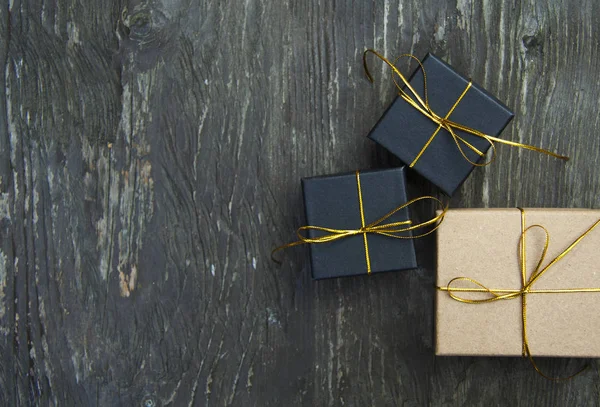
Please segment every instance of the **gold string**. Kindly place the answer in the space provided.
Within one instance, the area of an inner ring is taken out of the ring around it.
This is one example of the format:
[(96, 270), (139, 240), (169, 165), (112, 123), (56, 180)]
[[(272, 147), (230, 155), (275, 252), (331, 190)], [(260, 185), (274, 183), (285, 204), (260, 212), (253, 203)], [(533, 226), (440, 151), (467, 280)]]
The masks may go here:
[[(362, 192), (360, 180), (360, 176), (359, 171), (356, 171), (356, 178), (358, 191), (359, 203), (359, 208), (361, 220), (361, 229), (364, 229), (366, 225), (365, 222), (363, 201), (362, 196)], [(371, 266), (368, 242), (367, 235), (368, 234), (364, 233), (362, 234), (364, 243), (365, 254), (367, 269), (367, 274), (371, 275)]]
[[(356, 170), (356, 176), (361, 224), (360, 229), (339, 229), (317, 226), (303, 226), (297, 229), (297, 233), (298, 240), (281, 246), (274, 249), (271, 254), (272, 259), (277, 262), (273, 255), (278, 251), (304, 244), (321, 244), (361, 234), (363, 235), (367, 273), (371, 275), (371, 266), (367, 234), (372, 234), (384, 236), (397, 239), (414, 239), (423, 237), (432, 233), (438, 228), (442, 221), (448, 208), (439, 199), (432, 196), (424, 196), (413, 199), (397, 207), (372, 223), (366, 224), (365, 220), (362, 191), (360, 180), (360, 173)], [(383, 223), (389, 218), (399, 211), (412, 205), (417, 202), (424, 200), (433, 200), (441, 210), (441, 213), (424, 222), (414, 224), (410, 219), (396, 222)], [(402, 234), (434, 225), (431, 229), (418, 235), (408, 236)], [(313, 238), (308, 237), (303, 233), (310, 230), (323, 232), (323, 235)]]
[[(435, 131), (413, 161), (409, 166), (413, 168), (422, 155), (429, 146), (439, 131), (443, 128), (450, 134), (463, 158), (471, 164), (475, 166), (485, 166), (490, 164), (495, 159), (496, 151), (495, 143), (499, 143), (522, 148), (545, 154), (565, 161), (569, 159), (568, 157), (543, 149), (534, 146), (506, 140), (491, 136), (477, 130), (449, 120), (449, 117), (471, 87), (472, 83), (468, 83), (466, 88), (445, 117), (440, 116), (433, 111), (429, 105), (427, 90), (427, 82), (426, 73), (423, 65), (420, 60), (413, 55), (409, 54), (404, 54), (398, 57), (393, 63), (373, 49), (367, 49), (363, 55), (363, 64), (366, 75), (370, 82), (374, 82), (373, 78), (369, 71), (367, 63), (367, 54), (371, 53), (380, 59), (392, 69), (392, 77), (402, 99), (433, 122), (439, 126)], [(413, 59), (418, 62), (423, 74), (424, 92), (424, 99), (419, 95), (406, 78), (396, 67), (395, 64), (399, 59), (404, 57), (408, 57)], [(489, 161), (481, 163), (475, 162), (468, 158), (461, 144), (477, 154), (480, 158), (486, 155), (463, 138), (456, 134), (455, 130), (461, 131), (484, 139), (489, 143), (492, 150), (492, 155)], [(398, 83), (394, 74), (398, 76), (404, 85), (410, 92), (405, 91), (403, 87)]]
[[(527, 296), (533, 294), (583, 293), (600, 293), (600, 288), (576, 288), (554, 289), (541, 289), (537, 290), (532, 288), (535, 282), (539, 279), (555, 264), (563, 258), (582, 240), (600, 224), (600, 218), (562, 252), (546, 265), (542, 267), (549, 245), (549, 231), (544, 227), (537, 224), (526, 227), (525, 211), (519, 207), (521, 214), (521, 231), (519, 246), (522, 285), (521, 289), (503, 289), (489, 288), (477, 281), (468, 277), (457, 277), (453, 279), (444, 287), (436, 287), (441, 291), (446, 291), (453, 300), (469, 304), (479, 304), (512, 299), (521, 298), (522, 306), (522, 356), (527, 357), (537, 372), (544, 377), (551, 380), (567, 380), (572, 378), (584, 371), (586, 367), (571, 376), (560, 378), (547, 376), (538, 367), (533, 358), (527, 334)], [(526, 262), (526, 238), (527, 232), (535, 228), (541, 229), (545, 234), (545, 243), (539, 261), (528, 279), (527, 277)], [(464, 298), (455, 293), (480, 293), (489, 294), (489, 297), (481, 299)], [(453, 287), (454, 282), (463, 281), (470, 283), (475, 287)]]

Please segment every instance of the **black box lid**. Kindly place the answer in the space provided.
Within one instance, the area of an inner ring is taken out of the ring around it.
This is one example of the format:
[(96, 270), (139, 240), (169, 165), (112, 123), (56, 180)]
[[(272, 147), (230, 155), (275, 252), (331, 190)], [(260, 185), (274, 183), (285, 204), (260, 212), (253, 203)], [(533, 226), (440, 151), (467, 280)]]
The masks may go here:
[[(398, 96), (372, 130), (368, 137), (381, 145), (409, 166), (439, 126), (411, 106)], [(475, 168), (461, 154), (452, 137), (445, 129), (441, 129), (414, 166), (415, 170), (451, 197)], [(448, 119), (493, 136), (498, 136), (515, 115), (506, 106), (473, 82), (471, 87)], [(432, 110), (443, 118), (455, 103), (468, 85), (468, 81), (444, 62), (432, 54), (428, 54), (422, 61), (426, 72), (429, 103)], [(460, 131), (455, 132), (484, 153), (491, 147), (485, 139)], [(423, 98), (423, 73), (419, 66), (409, 81), (419, 95)], [(482, 158), (465, 146), (464, 151), (471, 161), (478, 162)]]
[[(341, 229), (360, 229), (361, 221), (357, 182), (355, 173), (307, 178), (302, 179), (307, 225)], [(309, 245), (313, 278), (316, 279), (367, 274), (367, 269), (363, 235), (356, 235), (331, 242)], [(407, 202), (405, 180), (405, 167), (391, 169), (360, 172), (360, 178), (365, 218), (365, 225), (374, 222), (395, 208)], [(413, 269), (417, 267), (413, 239), (398, 239), (372, 234), (367, 234), (372, 273), (408, 269)], [(385, 221), (388, 223), (410, 219), (408, 208), (404, 208)], [(319, 232), (308, 231), (308, 236), (312, 238), (319, 236)]]

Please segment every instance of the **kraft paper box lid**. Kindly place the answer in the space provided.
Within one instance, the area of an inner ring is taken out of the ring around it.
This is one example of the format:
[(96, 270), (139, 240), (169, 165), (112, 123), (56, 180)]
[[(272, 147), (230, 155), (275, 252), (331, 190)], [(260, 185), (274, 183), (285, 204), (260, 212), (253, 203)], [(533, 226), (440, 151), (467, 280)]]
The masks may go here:
[[(409, 166), (439, 126), (398, 96), (371, 131), (368, 137), (388, 150)], [(460, 187), (475, 167), (463, 157), (450, 134), (446, 130), (441, 129), (412, 169), (415, 170), (450, 196)], [(448, 119), (493, 136), (498, 136), (515, 115), (512, 111), (487, 91), (474, 83)], [(426, 74), (429, 105), (434, 112), (443, 117), (449, 112), (467, 86), (469, 81), (440, 59), (430, 53), (422, 61)], [(485, 152), (491, 147), (485, 139), (457, 130), (458, 135), (480, 151)], [(409, 81), (419, 95), (424, 96), (423, 72), (418, 66)], [(481, 157), (471, 150), (463, 146), (464, 152), (471, 161), (478, 162)]]
[[(361, 227), (361, 220), (356, 173), (343, 174), (306, 178), (302, 180), (307, 225), (341, 229), (357, 229)], [(312, 275), (313, 279), (319, 279), (367, 274), (366, 258), (363, 235), (357, 235), (326, 243), (309, 244)], [(360, 177), (364, 208), (365, 224), (373, 222), (395, 208), (407, 202), (405, 168), (401, 167), (383, 170), (360, 171)], [(397, 239), (376, 235), (367, 235), (372, 273), (410, 269), (415, 269), (417, 265), (413, 239)], [(404, 208), (385, 221), (396, 222), (409, 219), (409, 208)], [(307, 235), (311, 238), (319, 237), (319, 232), (309, 230)], [(405, 236), (411, 236), (411, 232), (406, 232)]]
[[(437, 233), (437, 287), (446, 287), (451, 279), (462, 276), (476, 280), (489, 288), (504, 289), (522, 289), (519, 250), (521, 231), (521, 212), (517, 209), (457, 209), (448, 211)], [(522, 308), (521, 297), (481, 304), (465, 304), (450, 298), (448, 292), (436, 290), (436, 354), (461, 356), (522, 356)], [(533, 356), (600, 357), (600, 293), (527, 294), (527, 332), (530, 349)], [(600, 288), (600, 225), (577, 244), (566, 256), (552, 266), (534, 285), (532, 289)], [(550, 241), (542, 268), (563, 251), (600, 218), (600, 210), (578, 209), (525, 209), (526, 226), (541, 224), (549, 231)], [(544, 232), (536, 228), (526, 234), (527, 279), (535, 268), (544, 246)]]

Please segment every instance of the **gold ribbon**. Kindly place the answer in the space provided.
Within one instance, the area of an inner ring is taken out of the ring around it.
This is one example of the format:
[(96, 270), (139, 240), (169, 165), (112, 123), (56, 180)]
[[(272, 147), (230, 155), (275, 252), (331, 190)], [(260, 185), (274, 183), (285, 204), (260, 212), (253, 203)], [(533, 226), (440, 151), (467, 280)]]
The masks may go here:
[[(600, 288), (537, 289), (531, 287), (555, 264), (563, 258), (600, 223), (600, 218), (561, 253), (546, 265), (542, 267), (549, 244), (549, 231), (544, 227), (537, 224), (527, 227), (525, 221), (525, 211), (519, 207), (521, 214), (521, 234), (519, 243), (522, 287), (518, 289), (503, 289), (489, 288), (477, 281), (468, 277), (458, 277), (453, 279), (444, 287), (437, 287), (438, 290), (447, 291), (451, 298), (462, 303), (473, 304), (482, 304), (502, 300), (521, 299), (522, 307), (522, 356), (528, 358), (537, 372), (544, 377), (551, 380), (562, 380), (569, 379), (581, 373), (586, 367), (574, 374), (565, 378), (550, 377), (541, 372), (533, 359), (527, 333), (527, 295), (538, 294), (586, 293), (600, 293)], [(527, 279), (526, 266), (526, 238), (527, 232), (535, 228), (543, 229), (545, 236), (545, 244), (539, 260), (531, 275)], [(480, 299), (465, 298), (455, 293), (479, 293), (488, 297)], [(453, 287), (453, 284), (460, 281), (471, 283), (475, 287)]]
[[(367, 274), (371, 274), (371, 264), (369, 252), (369, 247), (367, 235), (372, 234), (384, 236), (397, 239), (416, 239), (430, 234), (438, 228), (445, 215), (447, 208), (439, 199), (431, 196), (424, 196), (413, 199), (395, 208), (382, 217), (371, 223), (366, 224), (364, 215), (363, 198), (359, 171), (356, 171), (356, 176), (361, 223), (361, 227), (357, 229), (339, 229), (317, 226), (302, 226), (297, 231), (298, 241), (283, 245), (273, 250), (271, 255), (274, 261), (273, 254), (281, 250), (304, 244), (322, 244), (349, 237), (359, 235), (363, 236)], [(409, 220), (388, 223), (384, 223), (386, 220), (399, 211), (421, 200), (432, 200), (437, 203), (442, 211), (440, 214), (424, 222), (416, 224)], [(429, 226), (435, 225), (433, 228), (421, 234), (414, 236), (407, 236), (401, 234)], [(303, 232), (309, 230), (324, 232), (321, 236), (313, 238), (304, 235)]]
[[(465, 96), (473, 84), (470, 80), (465, 89), (452, 107), (445, 116), (439, 115), (432, 110), (428, 103), (427, 80), (426, 73), (423, 65), (420, 60), (413, 55), (409, 54), (404, 54), (398, 57), (393, 63), (373, 49), (367, 49), (363, 55), (363, 65), (367, 76), (370, 82), (374, 82), (373, 78), (369, 71), (366, 58), (368, 53), (372, 53), (388, 65), (393, 70), (392, 75), (393, 80), (399, 92), (400, 97), (404, 100), (411, 106), (428, 118), (438, 126), (434, 132), (409, 166), (413, 168), (442, 128), (445, 129), (451, 136), (464, 159), (475, 166), (485, 166), (490, 164), (495, 159), (496, 151), (495, 143), (499, 143), (531, 150), (564, 160), (568, 160), (569, 158), (544, 149), (529, 145), (510, 141), (491, 136), (477, 130), (455, 122), (448, 119)], [(399, 59), (405, 57), (413, 58), (420, 66), (423, 74), (424, 92), (424, 98), (422, 98), (410, 84), (404, 75), (396, 68), (395, 64)], [(460, 131), (485, 139), (490, 145), (492, 149), (492, 156), (489, 161), (481, 163), (475, 162), (468, 158), (463, 149), (462, 144), (482, 158), (485, 154), (456, 133), (456, 130)], [(393, 74), (396, 74), (401, 80), (410, 93), (404, 90), (396, 80)]]

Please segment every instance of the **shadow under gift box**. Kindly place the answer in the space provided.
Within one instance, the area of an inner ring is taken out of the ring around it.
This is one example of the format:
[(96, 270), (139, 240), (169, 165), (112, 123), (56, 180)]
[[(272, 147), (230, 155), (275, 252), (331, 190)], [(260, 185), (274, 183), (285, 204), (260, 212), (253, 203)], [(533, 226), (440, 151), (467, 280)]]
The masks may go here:
[[(356, 173), (304, 178), (302, 182), (307, 225), (325, 227), (335, 229), (360, 229), (362, 226)], [(367, 274), (366, 254), (363, 234), (351, 236), (325, 243), (309, 244), (312, 274), (313, 279), (320, 279)], [(395, 208), (407, 202), (405, 174), (405, 167), (389, 169), (359, 172), (365, 220), (366, 225), (377, 220)], [(374, 234), (367, 234), (368, 249), (372, 273), (417, 268), (413, 239), (397, 239)], [(409, 219), (409, 208), (403, 208), (385, 221), (387, 222), (401, 222)], [(307, 230), (308, 237), (315, 238), (323, 234), (317, 231)], [(410, 232), (405, 232), (404, 236), (412, 236)]]
[[(397, 97), (372, 130), (368, 137), (382, 146), (408, 165), (412, 163), (439, 126), (417, 110), (400, 97)], [(474, 168), (462, 155), (450, 133), (444, 129), (440, 129), (434, 139), (412, 167), (420, 174), (450, 196), (460, 187)], [(498, 136), (515, 115), (502, 103), (474, 82), (448, 119), (491, 136)], [(426, 74), (429, 105), (433, 111), (441, 117), (445, 117), (467, 87), (469, 81), (455, 71), (448, 65), (432, 54), (428, 54), (422, 61)], [(456, 129), (455, 133), (482, 152), (486, 152), (490, 147), (489, 142), (482, 138)], [(409, 81), (411, 85), (424, 100), (423, 70), (419, 66)], [(479, 162), (483, 158), (467, 147), (462, 145), (465, 154), (472, 162)], [(410, 94), (409, 89), (403, 88)]]
[[(456, 277), (468, 277), (494, 290), (522, 289), (520, 239), (522, 231), (520, 210), (514, 209), (456, 209), (447, 211), (443, 223), (437, 231), (438, 250), (436, 309), (436, 354), (451, 356), (522, 356), (523, 345), (522, 297), (518, 294), (515, 298), (477, 304), (463, 303), (450, 297), (448, 292), (438, 289), (446, 286)], [(540, 290), (589, 289), (600, 288), (600, 225), (591, 231), (561, 259), (550, 267), (530, 288), (535, 291), (526, 295), (526, 308), (528, 344), (532, 356), (600, 357), (600, 292), (539, 293)], [(542, 268), (566, 249), (600, 218), (600, 210), (580, 209), (525, 209), (525, 226), (543, 225), (549, 232), (549, 247)], [(535, 227), (526, 232), (526, 282), (540, 260), (546, 239), (542, 228)], [(454, 292), (461, 297), (480, 298), (482, 294)], [(478, 288), (464, 280), (451, 286)]]

